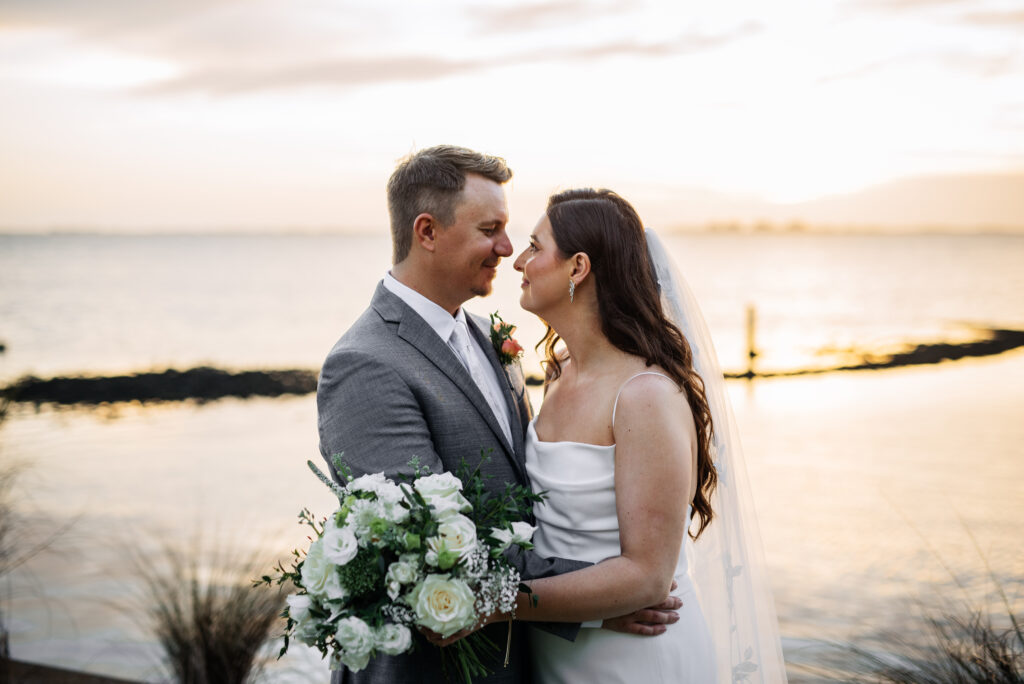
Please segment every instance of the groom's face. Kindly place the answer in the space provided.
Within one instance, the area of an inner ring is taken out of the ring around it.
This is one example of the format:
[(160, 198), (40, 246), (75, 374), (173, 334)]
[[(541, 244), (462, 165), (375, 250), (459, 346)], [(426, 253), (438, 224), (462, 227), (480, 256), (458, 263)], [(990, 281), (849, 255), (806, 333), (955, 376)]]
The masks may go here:
[(437, 253), (440, 258), (439, 265), (448, 291), (452, 298), (463, 302), (475, 296), (485, 296), (490, 294), (501, 258), (512, 255), (513, 249), (506, 232), (508, 213), (504, 191), (500, 184), (475, 174), (468, 174), (465, 185), (456, 208), (454, 223), (440, 230), (437, 236)]

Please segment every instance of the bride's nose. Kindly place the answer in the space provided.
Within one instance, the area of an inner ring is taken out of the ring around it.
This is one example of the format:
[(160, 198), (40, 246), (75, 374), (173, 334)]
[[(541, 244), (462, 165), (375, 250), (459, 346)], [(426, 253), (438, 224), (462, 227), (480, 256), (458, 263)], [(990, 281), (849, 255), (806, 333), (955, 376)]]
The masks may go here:
[(525, 261), (526, 250), (523, 250), (517, 257), (513, 264), (513, 268), (517, 271), (522, 272)]

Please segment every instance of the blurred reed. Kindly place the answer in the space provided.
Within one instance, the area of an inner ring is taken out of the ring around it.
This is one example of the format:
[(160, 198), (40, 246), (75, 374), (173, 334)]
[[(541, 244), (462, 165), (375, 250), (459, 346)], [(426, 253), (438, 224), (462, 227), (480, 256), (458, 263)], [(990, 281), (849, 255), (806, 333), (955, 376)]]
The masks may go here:
[(992, 615), (976, 607), (965, 607), (958, 613), (927, 616), (925, 633), (918, 635), (889, 635), (884, 646), (874, 649), (851, 645), (837, 648), (835, 653), (826, 659), (831, 671), (828, 680), (857, 683), (919, 684), (1024, 684), (1024, 636), (1019, 628), (1020, 616), (1008, 613), (1012, 627), (999, 626)]
[(265, 572), (271, 563), (265, 562), (267, 555), (260, 552), (243, 553), (231, 549), (229, 545), (219, 545), (210, 553), (197, 542), (188, 551), (166, 544), (153, 554), (135, 553), (135, 571), (142, 581), (141, 612), (148, 620), (148, 625), (159, 645), (168, 674), (179, 684), (241, 684), (259, 677), (266, 662), (265, 649), (280, 618), (284, 604), (284, 594), (278, 589), (252, 586), (252, 579)]
[[(958, 587), (961, 597), (956, 601), (942, 597), (933, 597), (929, 603), (920, 602), (923, 629), (919, 631), (905, 629), (903, 633), (886, 632), (871, 640), (874, 647), (849, 644), (826, 649), (818, 665), (826, 667), (824, 680), (864, 684), (1024, 684), (1024, 610), (1008, 596), (1004, 583), (996, 574), (976, 538), (962, 516), (960, 521), (985, 569), (993, 592), (984, 600), (972, 599), (968, 586), (946, 562), (921, 532), (904, 516), (905, 520), (921, 537), (924, 544)], [(986, 609), (989, 598), (997, 598), (1001, 607), (997, 610)]]
[[(0, 580), (6, 579), (14, 558), (15, 550), (12, 546), (13, 514), (13, 505), (11, 501), (11, 492), (17, 473), (17, 466), (10, 463), (5, 459), (0, 467)], [(9, 633), (7, 626), (6, 605), (0, 603), (0, 676), (5, 681), (9, 681), (6, 664), (10, 658)], [(10, 403), (9, 399), (5, 396), (0, 399), (0, 428), (2, 428)]]

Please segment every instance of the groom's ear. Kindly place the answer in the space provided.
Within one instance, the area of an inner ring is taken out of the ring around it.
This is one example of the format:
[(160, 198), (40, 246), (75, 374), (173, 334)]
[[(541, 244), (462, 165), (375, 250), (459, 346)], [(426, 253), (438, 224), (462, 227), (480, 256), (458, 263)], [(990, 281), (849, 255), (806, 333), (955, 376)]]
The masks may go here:
[(430, 213), (421, 213), (415, 218), (413, 228), (413, 241), (417, 243), (427, 251), (434, 252), (436, 248), (437, 231), (442, 227)]
[(579, 252), (572, 256), (572, 264), (573, 268), (570, 277), (578, 283), (582, 282), (589, 274), (591, 270), (591, 264), (588, 254)]

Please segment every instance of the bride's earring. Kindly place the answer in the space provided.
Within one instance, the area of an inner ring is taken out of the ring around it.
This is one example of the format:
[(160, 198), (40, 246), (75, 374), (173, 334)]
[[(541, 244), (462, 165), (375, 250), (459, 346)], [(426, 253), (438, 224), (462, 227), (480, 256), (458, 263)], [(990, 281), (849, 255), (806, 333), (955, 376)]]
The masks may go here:
[(570, 277), (569, 284), (569, 291), (570, 303), (572, 303), (574, 298), (575, 283)]

